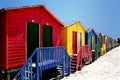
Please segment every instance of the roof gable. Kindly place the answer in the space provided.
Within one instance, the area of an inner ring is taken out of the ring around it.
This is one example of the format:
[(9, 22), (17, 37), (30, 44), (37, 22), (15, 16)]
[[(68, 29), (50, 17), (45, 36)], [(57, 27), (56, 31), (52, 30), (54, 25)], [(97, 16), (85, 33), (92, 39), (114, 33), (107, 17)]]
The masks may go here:
[(95, 28), (91, 28), (87, 30), (87, 33), (91, 32), (92, 30), (96, 36), (97, 34), (94, 29)]
[(85, 29), (80, 22), (81, 21), (72, 22), (74, 21), (65, 23), (66, 27), (72, 27), (72, 25), (76, 25), (74, 24), (80, 25), (81, 28), (85, 31), (87, 31)]
[(57, 18), (46, 6), (43, 6), (46, 11), (55, 19), (63, 26), (61, 27), (64, 27), (64, 23), (60, 21), (61, 20)]
[(75, 24), (77, 22), (73, 21), (70, 21), (72, 22), (67, 22), (63, 23), (65, 24), (65, 26), (69, 27)]
[(79, 24), (84, 31), (86, 31), (86, 30), (83, 25), (82, 25), (80, 21), (76, 22)]
[(32, 5), (30, 6), (25, 6), (17, 7), (5, 8), (1, 9), (0, 12), (3, 11), (1, 12), (8, 10), (18, 9), (25, 8), (30, 8), (39, 7), (43, 8), (47, 13), (48, 11), (48, 14), (52, 16), (56, 21), (62, 25), (63, 28), (64, 26), (64, 25), (52, 12), (44, 5)]

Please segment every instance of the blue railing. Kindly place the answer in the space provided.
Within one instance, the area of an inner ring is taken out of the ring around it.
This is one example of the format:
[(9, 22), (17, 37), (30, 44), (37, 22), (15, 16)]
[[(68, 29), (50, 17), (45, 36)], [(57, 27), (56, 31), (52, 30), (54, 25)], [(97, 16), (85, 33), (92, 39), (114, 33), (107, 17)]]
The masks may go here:
[[(14, 79), (21, 80), (40, 80), (40, 71), (43, 71), (54, 67), (61, 66), (62, 66), (62, 75), (64, 78), (66, 72), (69, 76), (70, 72), (70, 57), (67, 53), (64, 47), (60, 46), (58, 47), (50, 47), (36, 48), (34, 52), (32, 54), (28, 59), (24, 66), (23, 66), (17, 74)], [(36, 59), (35, 61), (32, 59)]]

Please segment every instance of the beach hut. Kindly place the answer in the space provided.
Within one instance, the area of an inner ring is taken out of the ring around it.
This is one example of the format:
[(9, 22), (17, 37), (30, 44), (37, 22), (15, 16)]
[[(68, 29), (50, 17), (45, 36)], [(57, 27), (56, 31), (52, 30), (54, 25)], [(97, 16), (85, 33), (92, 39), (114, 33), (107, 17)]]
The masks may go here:
[(42, 5), (37, 5), (33, 6), (26, 6), (11, 8), (5, 8), (0, 10), (0, 33), (1, 37), (0, 40), (0, 67), (4, 69), (10, 69), (17, 68), (23, 66), (23, 65), (28, 57), (29, 57), (36, 47), (43, 47), (60, 46), (61, 44), (61, 27), (63, 27), (64, 26), (62, 22), (56, 17), (54, 15), (46, 6)]
[(95, 49), (97, 40), (97, 35), (93, 28), (91, 28), (87, 30), (86, 38), (87, 42), (86, 46), (87, 45), (89, 45), (91, 47), (92, 53), (92, 57), (93, 61), (96, 59), (97, 55), (97, 53), (95, 53)]
[(108, 40), (108, 50), (109, 52), (112, 48), (112, 39), (109, 35)]
[(106, 47), (104, 34), (101, 34), (102, 38), (102, 42), (101, 53), (102, 55), (106, 53)]
[(97, 40), (97, 35), (93, 28), (89, 29), (87, 31), (87, 37), (86, 35), (87, 39), (86, 37), (87, 42), (87, 46), (88, 44), (90, 46), (92, 51), (96, 50), (95, 49), (96, 44)]
[(99, 33), (98, 34), (98, 42), (96, 43), (100, 44), (101, 50), (101, 54), (99, 55), (103, 55), (103, 52), (105, 47), (104, 43), (104, 39), (103, 34)]
[(112, 39), (112, 48), (114, 48), (114, 39)]
[(97, 44), (100, 44), (102, 47), (102, 34), (101, 33), (97, 33)]
[(101, 33), (97, 33), (97, 42), (95, 50), (97, 53), (98, 54), (97, 57), (100, 57), (101, 56), (101, 52), (102, 42), (102, 37)]
[(116, 39), (112, 39), (112, 48), (118, 47), (117, 46), (117, 40)]
[(80, 48), (80, 46), (84, 46), (85, 44), (85, 29), (79, 21), (78, 22), (74, 22), (66, 23), (67, 26), (63, 27), (62, 28), (62, 32), (61, 36), (63, 37), (61, 37), (62, 41), (61, 44), (65, 47), (69, 54), (69, 55), (76, 54), (77, 54), (77, 53)]
[(108, 52), (108, 36), (106, 35), (104, 35), (105, 40), (106, 52)]

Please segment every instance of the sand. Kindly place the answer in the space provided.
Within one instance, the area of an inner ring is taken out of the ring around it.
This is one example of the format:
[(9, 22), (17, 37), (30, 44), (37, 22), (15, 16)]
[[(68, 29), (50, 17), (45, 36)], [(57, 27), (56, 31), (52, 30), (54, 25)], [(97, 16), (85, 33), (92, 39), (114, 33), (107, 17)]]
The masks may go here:
[(99, 58), (94, 62), (90, 64), (83, 67), (81, 71), (78, 71), (73, 74), (71, 74), (67, 77), (65, 77), (61, 80), (120, 80), (120, 47), (117, 47), (113, 49), (105, 54)]

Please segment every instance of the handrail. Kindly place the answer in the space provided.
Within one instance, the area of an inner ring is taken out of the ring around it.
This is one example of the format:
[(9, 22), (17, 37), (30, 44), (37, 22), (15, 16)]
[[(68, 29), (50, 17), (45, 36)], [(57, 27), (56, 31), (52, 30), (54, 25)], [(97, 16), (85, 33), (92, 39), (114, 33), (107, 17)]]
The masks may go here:
[[(14, 76), (14, 80), (16, 80), (16, 78), (19, 79), (21, 74), (22, 77), (21, 73), (23, 73), (23, 71), (28, 64), (30, 62), (31, 62), (32, 59), (36, 53), (38, 49), (37, 47), (32, 54), (28, 59), (24, 65), (19, 71), (15, 77)], [(23, 80), (22, 78), (21, 80)]]
[[(30, 80), (40, 80), (39, 74), (40, 76), (39, 72), (45, 70), (55, 67), (59, 66), (57, 65), (61, 65), (63, 66), (62, 73), (63, 78), (64, 76), (65, 71), (67, 74), (70, 74), (70, 57), (67, 52), (63, 46), (58, 46), (60, 47), (48, 47), (36, 48), (35, 50), (28, 59), (24, 65), (19, 71), (17, 74), (14, 78), (14, 80), (27, 80), (25, 79)], [(35, 61), (33, 65), (33, 63), (34, 59), (33, 61), (34, 57), (36, 58), (36, 63)]]
[(79, 65), (80, 67), (81, 69), (83, 65), (82, 64), (82, 59), (87, 59), (86, 63), (91, 63), (92, 61), (92, 52), (89, 45), (84, 45), (86, 46), (81, 46), (78, 52), (77, 57), (77, 63), (76, 68), (77, 70)]
[(70, 71), (71, 67), (71, 58), (68, 54), (68, 53), (64, 47), (65, 53), (65, 69), (68, 74), (69, 74), (71, 73), (71, 69)]

